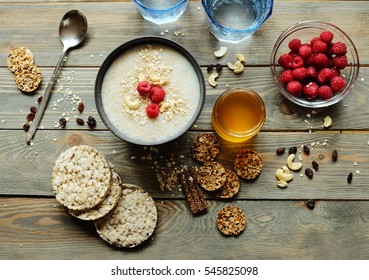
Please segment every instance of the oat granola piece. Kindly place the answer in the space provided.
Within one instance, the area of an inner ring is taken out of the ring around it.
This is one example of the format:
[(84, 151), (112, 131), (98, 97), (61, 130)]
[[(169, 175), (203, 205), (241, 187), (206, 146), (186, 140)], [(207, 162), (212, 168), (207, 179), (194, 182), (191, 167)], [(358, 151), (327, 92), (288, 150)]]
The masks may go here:
[(58, 202), (69, 209), (76, 210), (84, 210), (93, 208), (102, 202), (105, 198), (111, 186), (111, 170), (109, 165), (103, 154), (91, 146), (83, 145), (79, 145), (71, 148), (62, 153), (57, 159), (53, 168), (52, 177), (52, 185), (54, 193)]
[(198, 172), (193, 168), (189, 169), (191, 170), (187, 170), (179, 175), (182, 188), (182, 190), (184, 193), (188, 204), (193, 215), (194, 214), (198, 214), (206, 211), (207, 209), (207, 204), (202, 191), (198, 183), (196, 174), (194, 174)]
[(157, 210), (156, 205), (152, 197), (148, 193), (138, 186), (130, 184), (123, 184), (121, 197), (114, 209), (105, 216), (99, 219), (94, 221), (96, 229), (101, 238), (110, 244), (119, 247), (132, 248), (138, 246), (149, 238), (154, 231), (157, 223)]
[(223, 234), (231, 236), (239, 235), (245, 228), (246, 224), (246, 218), (242, 210), (238, 207), (230, 205), (230, 206), (225, 207), (218, 212), (218, 217), (217, 215), (216, 223), (218, 228)]
[(215, 160), (218, 155), (220, 151), (220, 145), (217, 137), (213, 134), (207, 133), (203, 133), (205, 134), (200, 134), (195, 137), (192, 142), (191, 147), (191, 157), (203, 163)]
[(222, 164), (213, 161), (211, 162), (207, 162), (198, 169), (198, 181), (201, 187), (209, 191), (214, 191), (222, 187), (224, 184), (226, 180), (226, 171)]
[(259, 153), (254, 150), (250, 149), (243, 149), (239, 151), (239, 152), (236, 156), (235, 160), (234, 161), (234, 170), (239, 177), (243, 179), (250, 180), (254, 179), (259, 176), (262, 170), (263, 164), (262, 158), (261, 157)]
[(39, 86), (41, 82), (42, 78), (40, 70), (36, 65), (32, 64), (23, 64), (16, 69), (14, 73), (14, 80), (16, 85), (21, 91), (26, 92), (32, 92), (36, 90)]
[(24, 65), (25, 64), (34, 64), (34, 60), (32, 52), (28, 49), (24, 47), (15, 47), (10, 50), (10, 51), (7, 57), (7, 65), (10, 71), (15, 72), (19, 67)]
[(223, 186), (219, 189), (215, 193), (217, 197), (226, 199), (231, 198), (239, 192), (240, 187), (240, 183), (239, 178), (235, 172), (229, 169), (226, 169), (226, 180)]
[(107, 195), (103, 201), (99, 204), (93, 208), (85, 210), (69, 210), (70, 214), (82, 220), (95, 220), (104, 216), (108, 213), (114, 208), (118, 201), (121, 195), (122, 189), (121, 184), (122, 186), (122, 180), (119, 174), (115, 170), (113, 164), (109, 163), (111, 170), (112, 174), (111, 183), (111, 187), (109, 190)]

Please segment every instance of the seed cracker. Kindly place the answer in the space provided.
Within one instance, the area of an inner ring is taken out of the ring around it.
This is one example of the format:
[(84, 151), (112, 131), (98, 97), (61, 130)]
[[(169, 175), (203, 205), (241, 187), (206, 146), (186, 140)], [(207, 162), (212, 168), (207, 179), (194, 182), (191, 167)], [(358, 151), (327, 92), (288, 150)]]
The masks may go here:
[(218, 217), (217, 215), (216, 223), (218, 228), (223, 234), (233, 236), (238, 235), (245, 229), (246, 225), (246, 218), (242, 210), (238, 207), (230, 205), (230, 206), (225, 207), (218, 212)]
[(132, 248), (137, 246), (148, 239), (153, 233), (157, 223), (157, 210), (156, 205), (152, 197), (148, 193), (138, 186), (130, 184), (123, 184), (121, 197), (114, 209), (105, 216), (95, 221), (95, 226), (97, 231), (101, 238), (110, 244), (119, 247)]
[(76, 210), (84, 210), (93, 208), (102, 202), (105, 198), (111, 186), (111, 172), (109, 164), (101, 152), (90, 146), (84, 145), (79, 145), (71, 148), (62, 153), (58, 158), (55, 163), (52, 174), (52, 185), (57, 201), (69, 209)]
[(217, 197), (226, 199), (231, 198), (236, 195), (239, 191), (240, 187), (240, 183), (238, 175), (233, 171), (229, 169), (226, 169), (226, 180), (223, 186), (219, 189), (215, 193)]
[(192, 158), (196, 159), (197, 160), (202, 163), (215, 160), (218, 155), (220, 151), (220, 145), (217, 137), (213, 134), (208, 133), (204, 133), (204, 134), (197, 135), (193, 140), (191, 144), (191, 148), (190, 149)]
[(120, 176), (114, 169), (113, 165), (110, 162), (109, 164), (111, 168), (112, 176), (111, 181), (112, 179), (111, 187), (107, 195), (103, 201), (99, 204), (93, 208), (85, 210), (69, 210), (70, 214), (82, 220), (95, 220), (104, 216), (108, 213), (114, 208), (118, 201), (121, 195), (122, 190), (121, 186), (122, 184), (122, 180)]
[(28, 48), (22, 47), (15, 47), (10, 50), (10, 51), (7, 58), (7, 65), (10, 71), (15, 72), (19, 67), (24, 65), (25, 64), (34, 64), (34, 58), (32, 53)]
[(32, 92), (36, 90), (39, 86), (41, 82), (42, 78), (40, 69), (35, 65), (33, 64), (23, 64), (16, 69), (14, 73), (14, 80), (17, 87), (24, 92)]
[(236, 156), (235, 160), (234, 161), (234, 170), (237, 174), (240, 177), (247, 180), (251, 180), (254, 179), (259, 176), (262, 170), (263, 164), (262, 158), (261, 157), (259, 153), (254, 150), (250, 149), (243, 149), (239, 151), (239, 152)]
[(221, 164), (217, 162), (213, 161), (211, 162), (207, 162), (198, 169), (198, 181), (201, 187), (209, 191), (214, 191), (222, 187), (224, 184), (226, 180), (226, 171), (222, 164)]

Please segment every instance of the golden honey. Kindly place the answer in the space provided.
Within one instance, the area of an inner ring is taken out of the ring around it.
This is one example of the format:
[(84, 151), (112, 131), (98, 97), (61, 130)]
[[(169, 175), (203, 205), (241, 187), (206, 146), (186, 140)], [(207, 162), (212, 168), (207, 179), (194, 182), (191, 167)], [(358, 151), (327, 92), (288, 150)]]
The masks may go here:
[(266, 112), (264, 103), (261, 97), (255, 92), (253, 90), (240, 88), (234, 88), (226, 91), (218, 97), (212, 112), (212, 125), (217, 134), (224, 139), (233, 142), (242, 142), (252, 137), (258, 133), (265, 122)]

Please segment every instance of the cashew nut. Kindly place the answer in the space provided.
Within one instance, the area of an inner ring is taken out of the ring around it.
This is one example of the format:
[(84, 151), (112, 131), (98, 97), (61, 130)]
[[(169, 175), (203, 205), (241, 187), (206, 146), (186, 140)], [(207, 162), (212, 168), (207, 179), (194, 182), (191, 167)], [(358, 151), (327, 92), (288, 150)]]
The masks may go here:
[(208, 80), (209, 84), (214, 87), (216, 87), (217, 83), (217, 81), (215, 80), (219, 75), (219, 73), (217, 72), (213, 72), (209, 75)]
[(136, 110), (140, 107), (140, 101), (136, 99), (137, 100), (134, 100), (130, 97), (132, 96), (126, 96), (124, 100), (126, 105), (127, 105), (129, 109)]
[(293, 153), (289, 155), (287, 159), (287, 165), (290, 170), (296, 171), (301, 169), (302, 167), (302, 163), (300, 162), (293, 162), (293, 161), (295, 158), (295, 154)]
[(237, 54), (236, 55), (236, 59), (242, 63), (245, 63), (246, 61), (245, 56), (239, 53)]
[(164, 112), (170, 108), (170, 106), (168, 102), (163, 102), (160, 106), (160, 111), (161, 113)]
[(332, 120), (330, 116), (326, 116), (324, 119), (323, 126), (325, 128), (327, 128), (331, 126), (332, 124)]
[(237, 74), (243, 72), (244, 70), (244, 65), (240, 62), (242, 61), (237, 60), (234, 64), (230, 62), (227, 63), (228, 68), (232, 70), (233, 70), (233, 72)]
[(286, 188), (288, 185), (289, 184), (285, 181), (278, 181), (277, 184), (278, 187), (282, 188)]
[(219, 50), (214, 52), (214, 55), (218, 58), (223, 57), (227, 52), (227, 47), (221, 47)]
[(292, 180), (293, 178), (293, 174), (285, 172), (284, 169), (280, 168), (279, 167), (276, 171), (275, 175), (278, 180), (281, 181), (288, 182)]
[(237, 74), (242, 73), (244, 71), (244, 67), (242, 63), (241, 62), (241, 66), (234, 70), (234, 73)]

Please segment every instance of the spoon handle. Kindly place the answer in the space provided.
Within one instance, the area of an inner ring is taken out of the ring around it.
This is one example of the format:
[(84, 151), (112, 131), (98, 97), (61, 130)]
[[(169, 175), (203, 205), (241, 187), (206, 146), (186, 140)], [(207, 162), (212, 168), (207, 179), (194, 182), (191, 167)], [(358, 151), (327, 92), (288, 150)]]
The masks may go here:
[(62, 55), (61, 55), (52, 75), (48, 85), (44, 94), (41, 102), (30, 127), (27, 133), (26, 138), (26, 142), (29, 143), (32, 139), (40, 122), (46, 107), (50, 94), (55, 82), (59, 69), (63, 62), (67, 51), (67, 49), (63, 49)]

